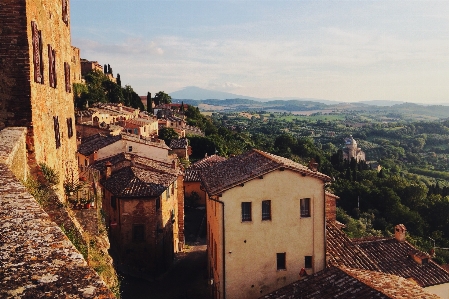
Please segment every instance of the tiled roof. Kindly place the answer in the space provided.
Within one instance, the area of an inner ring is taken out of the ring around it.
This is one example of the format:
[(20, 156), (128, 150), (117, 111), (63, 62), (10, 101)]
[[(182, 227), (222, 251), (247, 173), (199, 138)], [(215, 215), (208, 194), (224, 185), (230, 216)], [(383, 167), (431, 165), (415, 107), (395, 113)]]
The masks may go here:
[(83, 140), (78, 149), (78, 152), (86, 156), (88, 156), (92, 154), (102, 148), (118, 141), (122, 139), (121, 135), (114, 136), (110, 135), (99, 134), (95, 134), (95, 135), (89, 137)]
[(155, 197), (161, 195), (169, 185), (175, 181), (177, 177), (177, 175), (129, 166), (121, 169), (115, 172), (107, 179), (106, 178), (101, 180), (101, 184), (115, 196), (124, 197)]
[(226, 158), (218, 155), (210, 155), (212, 156), (208, 156), (194, 163), (190, 166), (190, 169), (203, 169), (211, 166), (212, 165), (226, 160)]
[(188, 139), (186, 138), (181, 138), (177, 139), (171, 139), (169, 147), (172, 149), (184, 149), (188, 147)]
[(183, 173), (179, 167), (175, 169), (173, 168), (172, 164), (154, 160), (147, 158), (141, 157), (133, 154), (127, 153), (120, 153), (115, 155), (104, 158), (96, 161), (88, 167), (104, 172), (106, 169), (106, 163), (111, 163), (112, 165), (120, 167), (119, 163), (126, 162), (128, 163), (123, 163), (123, 166), (131, 166), (133, 162), (136, 167), (156, 171), (163, 172), (175, 175), (179, 175)]
[(412, 298), (435, 299), (440, 297), (427, 293), (420, 287), (414, 283), (398, 276), (386, 274), (374, 271), (355, 269), (351, 269), (344, 267), (331, 267), (277, 290), (267, 295), (260, 297), (262, 299), (272, 299), (276, 298), (291, 299), (333, 299), (340, 298), (348, 299), (371, 298)]
[(185, 170), (184, 181), (187, 182), (199, 182), (201, 181), (200, 174), (199, 175), (200, 170), (188, 168)]
[(390, 274), (397, 275), (406, 278), (411, 278), (421, 286), (426, 287), (440, 284), (449, 283), (449, 273), (447, 272), (430, 259), (427, 264), (419, 264), (411, 258), (410, 254), (414, 253), (420, 256), (426, 255), (419, 251), (408, 242), (400, 242), (394, 238), (383, 238), (375, 237), (359, 239), (349, 239), (343, 231), (330, 222), (326, 223), (327, 246), (326, 253), (329, 265), (336, 265), (368, 270), (375, 270)]
[(376, 264), (368, 258), (368, 256), (355, 244), (351, 240), (343, 231), (330, 221), (326, 221), (326, 252), (328, 263), (329, 265), (338, 266), (344, 266), (354, 268), (370, 270), (379, 270)]
[(184, 181), (187, 182), (200, 182), (201, 180), (200, 173), (199, 175), (200, 170), (211, 166), (212, 165), (226, 160), (226, 158), (216, 155), (212, 155), (207, 157), (206, 157), (194, 163), (188, 168), (185, 170)]
[(384, 239), (369, 241), (364, 240), (360, 241), (353, 240), (365, 253), (372, 261), (376, 263), (380, 271), (391, 274), (394, 274), (406, 278), (413, 278), (420, 286), (425, 287), (441, 284), (449, 283), (449, 273), (447, 272), (430, 259), (429, 259), (428, 263), (420, 265), (410, 257), (410, 253), (418, 253), (419, 255), (423, 255), (423, 253), (418, 251), (409, 242), (400, 242), (393, 238)]
[(305, 166), (285, 158), (281, 157), (258, 150), (254, 149), (241, 155), (230, 158), (227, 160), (216, 164), (201, 171), (200, 175), (204, 186), (209, 195), (216, 195), (235, 186), (275, 170), (283, 168), (292, 170), (300, 173), (318, 178), (324, 181), (330, 181), (330, 177), (321, 173), (311, 170)]

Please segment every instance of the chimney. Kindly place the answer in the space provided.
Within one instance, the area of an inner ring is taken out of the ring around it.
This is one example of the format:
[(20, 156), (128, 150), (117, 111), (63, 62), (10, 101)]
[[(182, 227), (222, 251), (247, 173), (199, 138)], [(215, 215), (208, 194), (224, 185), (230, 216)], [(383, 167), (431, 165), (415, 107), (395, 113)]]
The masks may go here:
[(131, 160), (131, 166), (135, 166), (135, 155), (130, 155), (131, 157), (130, 156)]
[(111, 176), (112, 172), (112, 163), (109, 161), (107, 161), (105, 167), (106, 165), (106, 179), (107, 179)]
[(409, 252), (409, 256), (417, 263), (420, 265), (424, 265), (428, 264), (430, 257), (430, 256), (425, 253), (416, 250)]
[(404, 242), (406, 239), (406, 228), (403, 224), (399, 224), (395, 226), (395, 239), (400, 242)]
[(317, 171), (318, 169), (318, 163), (316, 163), (315, 159), (312, 158), (309, 163), (308, 166), (309, 169), (313, 171)]
[(94, 161), (98, 160), (98, 152), (96, 151), (94, 151), (93, 155), (93, 159)]
[(176, 170), (176, 160), (173, 160), (172, 163), (172, 168)]

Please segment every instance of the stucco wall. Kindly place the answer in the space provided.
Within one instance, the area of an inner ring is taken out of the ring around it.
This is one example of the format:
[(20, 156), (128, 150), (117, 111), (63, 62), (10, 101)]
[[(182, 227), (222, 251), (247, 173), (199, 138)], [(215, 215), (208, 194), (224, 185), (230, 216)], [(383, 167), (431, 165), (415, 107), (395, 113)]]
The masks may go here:
[[(304, 262), (305, 256), (313, 256), (313, 268), (305, 270), (310, 274), (321, 270), (325, 267), (324, 210), (324, 190), (322, 181), (308, 176), (304, 176), (289, 170), (282, 171), (278, 170), (265, 175), (262, 180), (258, 178), (224, 192), (219, 199), (225, 202), (225, 224), (226, 294), (226, 298), (257, 298), (294, 281), (299, 279), (299, 272), (305, 267)], [(218, 209), (215, 213), (215, 204), (208, 200), (207, 208), (211, 231), (217, 243), (219, 265), (216, 275), (222, 276), (222, 256), (220, 224), (222, 220), (220, 212), (221, 204), (216, 205)], [(241, 202), (252, 202), (252, 221), (242, 223), (241, 216)], [(311, 217), (300, 218), (300, 198), (311, 198)], [(262, 200), (271, 200), (271, 220), (261, 220)], [(276, 253), (286, 253), (286, 270), (277, 270)]]
[(205, 191), (201, 190), (201, 182), (184, 182), (184, 186), (185, 194), (186, 197), (190, 196), (192, 193), (192, 192), (196, 192), (199, 195), (200, 199), (199, 201), (194, 204), (201, 205), (205, 205), (206, 201), (206, 195)]
[(442, 298), (443, 299), (449, 299), (449, 283), (444, 284), (438, 285), (437, 285), (424, 288), (425, 291), (429, 293), (434, 294)]

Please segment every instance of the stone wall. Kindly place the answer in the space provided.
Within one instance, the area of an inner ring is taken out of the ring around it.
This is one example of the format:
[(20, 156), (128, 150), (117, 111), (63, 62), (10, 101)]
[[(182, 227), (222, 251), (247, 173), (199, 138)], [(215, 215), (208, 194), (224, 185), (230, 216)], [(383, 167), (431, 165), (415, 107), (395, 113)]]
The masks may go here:
[(26, 143), (26, 128), (20, 127), (11, 127), (0, 131), (0, 163), (6, 165), (14, 174), (19, 180), (26, 180), (28, 175), (28, 170), (26, 150), (25, 141)]
[(2, 0), (0, 3), (0, 129), (5, 126), (28, 126), (31, 119), (31, 109), (30, 96), (31, 92), (30, 79), (30, 55), (28, 46), (27, 29), (28, 25), (24, 1), (14, 0)]
[(71, 76), (66, 80), (68, 68), (70, 69), (73, 52), (70, 40), (70, 16), (68, 6), (67, 11), (68, 17), (64, 20), (63, 6), (68, 0), (2, 0), (0, 7), (0, 122), (7, 126), (23, 126), (28, 128), (27, 145), (29, 156), (35, 164), (44, 163), (59, 172), (61, 176), (57, 191), (60, 198), (63, 198), (62, 184), (70, 167), (76, 170), (76, 144), (73, 98), (71, 87)]
[(114, 296), (94, 270), (89, 267), (82, 256), (44, 210), (40, 207), (36, 201), (16, 177), (22, 175), (20, 170), (16, 176), (11, 170), (10, 166), (17, 169), (26, 164), (25, 151), (25, 128), (8, 128), (0, 131), (0, 196), (0, 263), (1, 267), (0, 292), (1, 298), (98, 298), (114, 298)]

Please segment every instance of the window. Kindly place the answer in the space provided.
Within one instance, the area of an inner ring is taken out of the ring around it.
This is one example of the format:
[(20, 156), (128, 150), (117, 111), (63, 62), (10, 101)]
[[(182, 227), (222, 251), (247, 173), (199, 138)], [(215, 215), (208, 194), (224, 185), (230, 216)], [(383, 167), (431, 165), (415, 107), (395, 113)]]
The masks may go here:
[(42, 35), (41, 30), (38, 30), (36, 22), (32, 21), (31, 23), (32, 29), (32, 36), (33, 54), (34, 76), (34, 81), (37, 83), (44, 84), (43, 65), (42, 49), (43, 49), (42, 39)]
[(54, 116), (53, 118), (54, 122), (54, 128), (55, 138), (56, 148), (59, 148), (61, 145), (60, 139), (59, 124), (58, 116)]
[(67, 93), (71, 93), (71, 85), (70, 68), (70, 64), (66, 62), (64, 62), (64, 66), (65, 84), (65, 89)]
[(73, 135), (73, 131), (72, 118), (67, 118), (68, 135), (68, 138), (71, 138)]
[(265, 200), (263, 201), (262, 202), (262, 220), (271, 220), (271, 200)]
[(140, 242), (144, 241), (144, 225), (140, 224), (137, 224), (133, 225), (133, 241), (136, 242)]
[(111, 196), (111, 206), (115, 211), (116, 207), (116, 197), (115, 196)]
[(133, 150), (132, 146), (128, 146), (128, 152), (132, 152), (132, 148)]
[(68, 25), (68, 0), (62, 0), (62, 19), (65, 24)]
[(251, 202), (242, 202), (241, 206), (242, 208), (242, 221), (251, 221)]
[(159, 196), (157, 199), (156, 197), (156, 210), (157, 212), (160, 208), (160, 201), (161, 203), (160, 198)]
[(283, 253), (277, 253), (277, 270), (285, 270), (286, 268), (286, 254), (285, 252)]
[(312, 268), (312, 256), (305, 256), (305, 268)]
[(57, 84), (56, 67), (56, 51), (52, 48), (50, 44), (48, 44), (48, 48), (49, 68), (49, 81), (50, 87), (56, 88)]
[(300, 213), (301, 217), (309, 217), (311, 216), (310, 209), (310, 198), (302, 198), (304, 199), (300, 199)]

